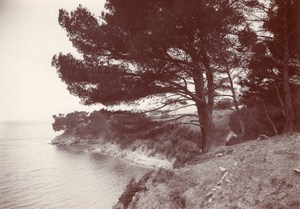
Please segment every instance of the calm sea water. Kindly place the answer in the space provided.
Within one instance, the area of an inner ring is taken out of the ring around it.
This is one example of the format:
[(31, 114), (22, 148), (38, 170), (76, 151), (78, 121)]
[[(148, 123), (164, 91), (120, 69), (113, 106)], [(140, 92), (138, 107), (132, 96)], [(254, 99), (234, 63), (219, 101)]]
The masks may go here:
[(11, 209), (9, 208), (48, 209), (109, 209), (116, 202), (128, 183), (132, 177), (139, 177), (144, 174), (148, 170), (130, 164), (124, 160), (118, 159), (103, 155), (88, 152), (84, 147), (76, 146), (55, 146), (48, 144), (55, 135), (52, 131), (50, 123), (11, 123), (0, 123), (0, 208)]

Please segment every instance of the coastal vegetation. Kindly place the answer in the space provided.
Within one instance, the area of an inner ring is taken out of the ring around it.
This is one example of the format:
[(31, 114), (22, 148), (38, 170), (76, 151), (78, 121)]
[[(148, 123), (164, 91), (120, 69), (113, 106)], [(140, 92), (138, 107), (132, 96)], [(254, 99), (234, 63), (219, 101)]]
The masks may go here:
[[(53, 130), (65, 132), (55, 142), (60, 143), (64, 138), (73, 137), (70, 142), (103, 141), (118, 146), (118, 151), (125, 150), (132, 152), (139, 150), (149, 156), (165, 156), (176, 169), (152, 171), (141, 179), (130, 182), (115, 208), (253, 208), (298, 208), (299, 202), (299, 139), (300, 121), (300, 0), (272, 0), (268, 1), (252, 0), (226, 0), (222, 1), (212, 0), (141, 0), (107, 0), (103, 11), (99, 18), (81, 5), (75, 10), (70, 12), (63, 9), (59, 11), (59, 23), (66, 31), (70, 41), (77, 50), (80, 56), (60, 53), (53, 56), (52, 63), (61, 79), (67, 86), (70, 93), (80, 98), (83, 104), (102, 104), (107, 108), (92, 113), (78, 112), (54, 116)], [(114, 107), (121, 104), (133, 109), (129, 111), (107, 111), (108, 107)], [(142, 110), (136, 110), (134, 105), (156, 100), (155, 107), (150, 105)], [(172, 113), (191, 107), (195, 109), (177, 114)], [(253, 198), (258, 194), (258, 199)]]
[(109, 143), (115, 144), (121, 148), (119, 149), (128, 149), (134, 151), (142, 146), (146, 147), (151, 153), (148, 154), (153, 155), (160, 154), (171, 160), (175, 160), (175, 165), (179, 165), (188, 161), (200, 154), (201, 150), (197, 146), (197, 139), (199, 138), (200, 132), (199, 131), (177, 123), (165, 122), (155, 120), (149, 117), (144, 114), (125, 111), (108, 111), (104, 109), (92, 112), (93, 113), (81, 112), (75, 112), (64, 115), (53, 116), (55, 120), (53, 124), (53, 129), (56, 131), (63, 131), (62, 135), (57, 138), (63, 140), (52, 143), (63, 143), (70, 137), (73, 139), (71, 143), (82, 142), (89, 142), (93, 141), (95, 143), (102, 141)]
[[(241, 132), (238, 137), (243, 138), (247, 132), (240, 108), (242, 104), (246, 109), (251, 103), (263, 102), (266, 107), (273, 105), (281, 109), (284, 120), (283, 127), (272, 126), (276, 134), (294, 132), (298, 126), (297, 116), (299, 111), (294, 109), (299, 98), (299, 32), (299, 0), (289, 0), (281, 1), (273, 0), (268, 3), (255, 0), (233, 1), (229, 0), (221, 1), (210, 0), (202, 1), (191, 0), (187, 3), (182, 0), (160, 1), (124, 1), (108, 0), (105, 5), (106, 10), (98, 17), (82, 6), (71, 12), (61, 9), (59, 13), (59, 24), (65, 29), (70, 40), (81, 56), (59, 53), (53, 57), (52, 64), (56, 69), (62, 81), (66, 83), (70, 93), (79, 97), (84, 104), (101, 104), (109, 106), (139, 102), (143, 99), (160, 98), (161, 107), (172, 106), (176, 109), (194, 106), (196, 111), (193, 122), (198, 125), (202, 133), (197, 142), (199, 148), (206, 152), (212, 146), (215, 139), (213, 119), (213, 108), (216, 102), (225, 97), (231, 99)], [(266, 118), (273, 123), (267, 113)]]

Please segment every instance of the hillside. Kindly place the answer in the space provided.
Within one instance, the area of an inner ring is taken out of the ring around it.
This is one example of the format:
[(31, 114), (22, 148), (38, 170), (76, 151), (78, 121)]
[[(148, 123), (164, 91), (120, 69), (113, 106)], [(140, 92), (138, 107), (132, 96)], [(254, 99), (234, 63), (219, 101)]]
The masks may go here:
[(278, 136), (262, 141), (250, 141), (240, 144), (228, 147), (218, 147), (205, 154), (198, 157), (188, 164), (178, 169), (153, 171), (145, 176), (137, 182), (133, 181), (128, 185), (126, 190), (120, 198), (118, 203), (114, 209), (126, 208), (131, 209), (177, 209), (181, 208), (192, 209), (204, 208), (205, 209), (217, 209), (222, 208), (227, 209), (296, 209), (300, 208), (300, 134), (295, 134), (291, 136)]

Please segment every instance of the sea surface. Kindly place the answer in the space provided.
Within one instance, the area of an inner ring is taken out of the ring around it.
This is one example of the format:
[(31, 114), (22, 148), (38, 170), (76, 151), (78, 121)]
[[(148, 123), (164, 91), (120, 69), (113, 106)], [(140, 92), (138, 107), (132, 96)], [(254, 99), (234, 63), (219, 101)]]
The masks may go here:
[(33, 209), (110, 209), (117, 202), (119, 197), (132, 177), (140, 178), (148, 169), (130, 164), (125, 160), (112, 158), (112, 157), (90, 152), (84, 146), (55, 146), (48, 143), (58, 134), (51, 131), (51, 123), (39, 122), (6, 122), (0, 124), (0, 208), (7, 209), (27, 208)]

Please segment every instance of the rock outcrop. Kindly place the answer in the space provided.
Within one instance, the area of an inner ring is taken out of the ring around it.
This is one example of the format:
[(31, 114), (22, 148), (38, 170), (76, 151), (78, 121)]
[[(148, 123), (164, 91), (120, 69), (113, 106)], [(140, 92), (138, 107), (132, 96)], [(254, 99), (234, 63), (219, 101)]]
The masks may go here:
[(61, 134), (63, 135), (56, 136), (51, 142), (51, 144), (60, 145), (69, 145), (74, 144), (80, 142), (80, 138), (72, 135), (73, 134)]

